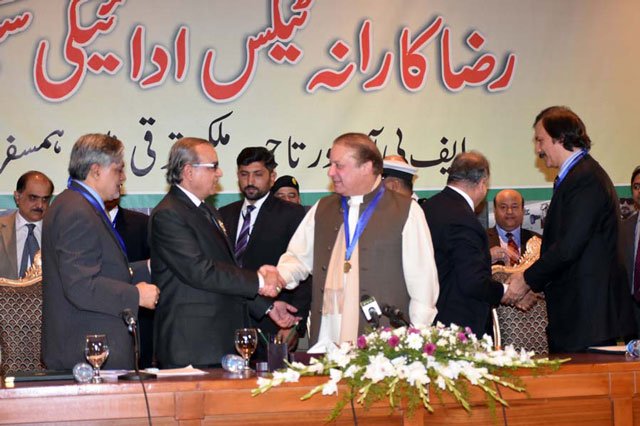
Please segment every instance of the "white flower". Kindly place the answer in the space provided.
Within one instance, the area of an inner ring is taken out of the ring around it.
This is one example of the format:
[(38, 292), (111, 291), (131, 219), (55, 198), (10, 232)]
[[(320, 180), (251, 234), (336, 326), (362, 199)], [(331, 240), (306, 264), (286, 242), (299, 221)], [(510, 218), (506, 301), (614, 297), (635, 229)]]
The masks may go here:
[(293, 382), (298, 382), (300, 377), (300, 373), (299, 372), (292, 369), (286, 369), (286, 370), (282, 372), (278, 371), (274, 371), (273, 373), (273, 377), (274, 381), (278, 380), (290, 383)]
[(406, 367), (406, 380), (411, 386), (422, 385), (426, 384), (430, 382), (425, 365), (418, 361), (414, 361)]
[(322, 394), (325, 395), (337, 394), (337, 383), (332, 380), (331, 380), (322, 386)]
[(389, 331), (384, 330), (379, 333), (379, 338), (385, 341), (389, 340), (389, 339), (392, 335), (393, 334)]
[(343, 372), (340, 370), (331, 368), (329, 372), (331, 380), (337, 383), (338, 382), (342, 379), (343, 375)]
[(323, 372), (324, 370), (324, 364), (320, 361), (315, 358), (311, 358), (310, 361), (310, 365), (306, 367), (307, 371), (310, 373), (315, 374), (319, 374)]
[(424, 344), (424, 340), (422, 336), (420, 334), (416, 333), (412, 333), (407, 336), (406, 341), (407, 346), (411, 349), (416, 350), (421, 350)]
[(393, 366), (389, 360), (382, 354), (377, 354), (379, 355), (369, 357), (369, 365), (366, 366), (366, 369), (363, 377), (369, 379), (374, 383), (376, 383), (382, 380), (386, 377), (390, 377), (394, 375), (395, 370)]
[(403, 326), (392, 330), (392, 333), (397, 336), (403, 336), (406, 332), (406, 327)]
[(354, 375), (362, 369), (362, 368), (354, 364), (353, 364), (349, 366), (345, 372), (344, 371), (343, 377), (347, 378), (351, 378), (356, 376)]
[(270, 384), (272, 380), (264, 377), (258, 377), (257, 381), (257, 385), (260, 389), (261, 388)]

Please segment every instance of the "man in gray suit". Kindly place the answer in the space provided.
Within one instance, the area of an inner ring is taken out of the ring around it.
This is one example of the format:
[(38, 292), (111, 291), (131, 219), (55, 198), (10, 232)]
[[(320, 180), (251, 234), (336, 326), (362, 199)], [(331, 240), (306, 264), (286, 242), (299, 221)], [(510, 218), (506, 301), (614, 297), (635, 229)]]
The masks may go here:
[(640, 198), (640, 165), (633, 170), (631, 177), (631, 184), (632, 196), (636, 210), (637, 211), (621, 222), (621, 239), (623, 247), (624, 257), (630, 285), (630, 293), (633, 299), (633, 308), (634, 316), (638, 330), (640, 330), (640, 255), (638, 251), (638, 244), (640, 237)]
[(85, 336), (89, 334), (107, 334), (110, 355), (103, 367), (114, 369), (133, 369), (133, 341), (121, 316), (125, 309), (129, 309), (137, 316), (138, 306), (153, 309), (160, 295), (157, 287), (144, 281), (137, 282), (132, 277), (149, 275), (145, 262), (136, 266), (137, 272), (130, 268), (122, 239), (112, 225), (107, 215), (104, 203), (119, 196), (121, 184), (125, 181), (123, 156), (125, 147), (118, 139), (104, 134), (88, 134), (79, 138), (72, 148), (68, 170), (70, 177), (67, 189), (56, 198), (45, 216), (43, 226), (43, 322), (42, 347), (44, 364), (50, 369), (69, 369), (84, 359)]
[(14, 199), (18, 210), (10, 214), (0, 217), (0, 277), (15, 279), (23, 277), (26, 271), (30, 267), (33, 260), (33, 255), (41, 248), (42, 218), (48, 207), (54, 188), (52, 181), (45, 175), (38, 171), (29, 171), (21, 176), (17, 181)]

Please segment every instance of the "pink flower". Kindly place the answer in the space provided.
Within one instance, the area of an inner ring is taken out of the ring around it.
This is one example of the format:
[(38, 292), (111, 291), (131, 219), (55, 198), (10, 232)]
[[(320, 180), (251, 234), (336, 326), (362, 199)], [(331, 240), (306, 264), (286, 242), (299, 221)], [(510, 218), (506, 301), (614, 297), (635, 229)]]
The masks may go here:
[(464, 329), (466, 334), (468, 335), (473, 333), (472, 329), (469, 327), (465, 327), (465, 329)]
[(456, 334), (458, 335), (457, 336), (460, 341), (464, 343), (464, 341), (465, 343), (468, 339), (465, 333), (460, 332)]
[(411, 328), (408, 329), (408, 334), (420, 334), (420, 330), (419, 330), (416, 328), (411, 327)]
[(429, 342), (425, 344), (422, 351), (428, 355), (434, 355), (432, 354), (436, 352), (437, 346), (433, 343)]
[(395, 348), (400, 343), (400, 339), (398, 336), (394, 335), (393, 335), (389, 338), (388, 342), (389, 346), (393, 348)]
[(367, 346), (367, 341), (365, 336), (364, 335), (360, 335), (357, 339), (357, 347), (360, 349), (365, 349)]

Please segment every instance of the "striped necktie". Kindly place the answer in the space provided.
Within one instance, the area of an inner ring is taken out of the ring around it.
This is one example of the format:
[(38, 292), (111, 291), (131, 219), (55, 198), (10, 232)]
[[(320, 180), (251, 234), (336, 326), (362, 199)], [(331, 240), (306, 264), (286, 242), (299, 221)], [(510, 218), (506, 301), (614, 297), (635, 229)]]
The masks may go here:
[(246, 250), (249, 241), (251, 220), (251, 214), (255, 207), (254, 205), (248, 205), (245, 213), (243, 216), (243, 223), (235, 245), (235, 254), (236, 258), (242, 267), (242, 257)]
[(36, 253), (40, 248), (34, 233), (35, 224), (29, 223), (25, 225), (28, 229), (28, 234), (25, 243), (21, 261), (21, 265), (19, 275), (20, 279), (24, 277), (28, 267), (32, 264)]

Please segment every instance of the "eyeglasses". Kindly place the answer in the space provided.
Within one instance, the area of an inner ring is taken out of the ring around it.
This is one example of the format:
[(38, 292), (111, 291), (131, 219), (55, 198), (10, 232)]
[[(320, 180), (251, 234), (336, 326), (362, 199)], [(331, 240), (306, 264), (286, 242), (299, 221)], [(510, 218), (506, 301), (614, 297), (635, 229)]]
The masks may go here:
[(219, 167), (219, 162), (214, 162), (212, 163), (192, 163), (191, 166), (194, 167), (201, 167), (213, 170), (217, 170)]

